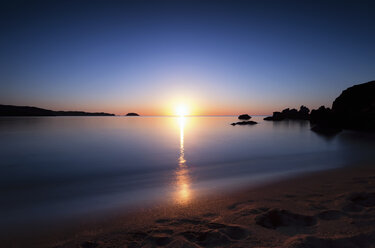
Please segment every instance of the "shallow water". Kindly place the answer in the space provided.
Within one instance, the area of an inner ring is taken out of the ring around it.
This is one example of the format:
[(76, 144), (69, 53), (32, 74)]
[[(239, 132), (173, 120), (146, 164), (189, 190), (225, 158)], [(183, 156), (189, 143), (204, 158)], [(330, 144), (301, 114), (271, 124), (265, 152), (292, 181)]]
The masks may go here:
[(108, 211), (117, 208), (124, 209), (142, 204), (153, 204), (166, 201), (178, 204), (187, 204), (199, 196), (248, 185), (262, 183), (299, 173), (374, 161), (375, 140), (373, 135), (350, 132), (344, 132), (333, 138), (327, 138), (310, 131), (310, 123), (305, 121), (266, 122), (260, 116), (252, 118), (260, 123), (253, 126), (231, 126), (230, 123), (236, 121), (236, 117), (52, 117), (0, 118), (0, 194), (0, 229), (24, 227), (37, 222), (57, 222), (62, 219), (92, 213)]

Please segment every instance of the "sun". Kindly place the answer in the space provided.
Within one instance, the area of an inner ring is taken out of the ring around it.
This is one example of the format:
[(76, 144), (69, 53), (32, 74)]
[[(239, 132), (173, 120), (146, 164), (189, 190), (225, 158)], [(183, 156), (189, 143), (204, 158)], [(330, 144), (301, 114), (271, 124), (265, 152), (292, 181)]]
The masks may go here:
[(181, 104), (177, 106), (176, 109), (176, 115), (183, 116), (185, 116), (189, 114), (189, 109), (186, 105), (182, 104)]

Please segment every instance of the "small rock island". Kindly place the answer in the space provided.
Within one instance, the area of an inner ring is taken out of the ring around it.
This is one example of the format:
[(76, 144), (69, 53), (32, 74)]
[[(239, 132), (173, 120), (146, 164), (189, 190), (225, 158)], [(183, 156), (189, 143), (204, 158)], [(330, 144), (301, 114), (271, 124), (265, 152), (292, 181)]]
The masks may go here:
[(131, 112), (132, 113), (128, 113), (124, 116), (139, 116), (139, 114)]
[(238, 119), (241, 120), (247, 120), (251, 119), (251, 116), (247, 114), (242, 114), (238, 116)]
[(240, 122), (231, 123), (232, 126), (241, 125), (254, 125), (258, 123), (254, 121), (242, 121)]
[(246, 121), (234, 122), (236, 123), (231, 123), (232, 126), (241, 125), (253, 125), (258, 123), (254, 121), (249, 121), (252, 117), (250, 115), (246, 114), (242, 114), (238, 116), (239, 121), (240, 120), (244, 120)]

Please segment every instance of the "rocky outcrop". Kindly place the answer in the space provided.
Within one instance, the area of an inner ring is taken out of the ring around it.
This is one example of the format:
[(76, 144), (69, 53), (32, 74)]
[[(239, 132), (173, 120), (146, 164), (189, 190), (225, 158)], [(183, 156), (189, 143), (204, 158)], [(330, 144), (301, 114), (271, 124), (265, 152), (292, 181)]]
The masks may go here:
[(266, 117), (265, 116), (264, 120), (271, 121), (280, 121), (285, 119), (304, 120), (308, 120), (309, 118), (309, 114), (310, 110), (306, 107), (302, 105), (299, 110), (295, 109), (288, 109), (290, 108), (285, 109), (281, 112), (274, 112), (272, 116)]
[(366, 131), (375, 131), (375, 81), (371, 81), (366, 83), (353, 86), (343, 91), (335, 100), (332, 105), (332, 109), (326, 108), (322, 105), (319, 109), (311, 111), (310, 120), (313, 125), (312, 129), (313, 131), (324, 134), (327, 133), (329, 134), (336, 133), (343, 129), (348, 129)]
[(369, 82), (352, 86), (342, 92), (339, 97), (336, 98), (332, 105), (332, 110), (335, 116), (341, 127), (348, 129), (367, 130), (375, 130), (375, 81), (371, 81)]
[(252, 118), (252, 117), (247, 114), (242, 114), (238, 116), (238, 119), (243, 120), (248, 120)]
[(322, 106), (315, 110), (312, 110), (310, 116), (310, 122), (313, 123), (320, 123), (324, 121), (325, 122), (331, 122), (335, 120), (332, 110), (329, 108), (324, 107), (326, 106)]
[(337, 134), (342, 131), (342, 129), (337, 121), (337, 119), (335, 115), (331, 109), (324, 106), (322, 106), (315, 110), (312, 110), (310, 116), (310, 122), (312, 126), (311, 130), (317, 133), (328, 136), (333, 136)]
[(299, 112), (295, 109), (285, 109), (281, 112), (274, 112), (272, 116), (266, 117), (263, 120), (270, 121), (279, 121), (289, 119), (310, 120), (312, 127), (312, 131), (325, 135), (334, 135), (338, 133), (343, 129), (349, 129), (367, 131), (375, 131), (375, 81), (371, 81), (366, 83), (355, 85), (343, 91), (335, 100), (332, 105), (332, 109), (322, 106), (310, 112), (308, 108), (304, 106), (300, 107)]
[(285, 119), (284, 115), (280, 112), (273, 112), (273, 115), (271, 116), (265, 117), (264, 120), (269, 121), (280, 121)]

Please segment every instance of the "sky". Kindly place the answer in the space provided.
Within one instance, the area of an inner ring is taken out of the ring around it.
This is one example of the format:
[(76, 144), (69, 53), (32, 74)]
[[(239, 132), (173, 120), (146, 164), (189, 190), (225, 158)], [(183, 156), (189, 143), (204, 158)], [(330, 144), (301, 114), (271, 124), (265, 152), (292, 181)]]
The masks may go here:
[(197, 1), (159, 1), (155, 0), (147, 1), (57, 1), (21, 1), (1, 1), (0, 11), (0, 104), (26, 105), (58, 110), (101, 111), (118, 114), (136, 112), (145, 115), (166, 115), (175, 114), (176, 106), (183, 105), (194, 115), (270, 114), (274, 111), (306, 105), (311, 109), (322, 105), (331, 106), (333, 100), (347, 87), (375, 79), (375, 1)]

